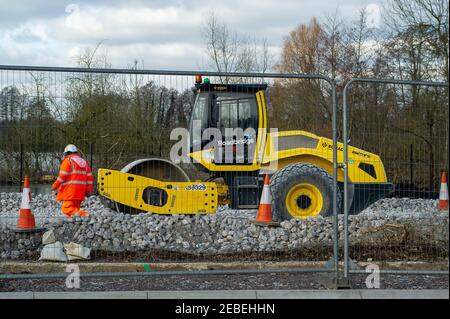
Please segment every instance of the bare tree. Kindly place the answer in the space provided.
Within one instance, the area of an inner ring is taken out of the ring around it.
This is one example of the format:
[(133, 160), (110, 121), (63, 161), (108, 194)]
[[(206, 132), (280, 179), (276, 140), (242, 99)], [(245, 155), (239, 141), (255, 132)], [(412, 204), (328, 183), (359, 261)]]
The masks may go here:
[(323, 31), (316, 18), (313, 18), (308, 25), (302, 24), (293, 30), (284, 40), (280, 63), (277, 65), (277, 69), (282, 72), (299, 73), (318, 73), (320, 70), (320, 64), (322, 45)]
[[(314, 132), (324, 134), (331, 118), (331, 111), (329, 105), (329, 94), (323, 91), (321, 81), (311, 80), (284, 80), (279, 82), (273, 87), (272, 94), (273, 92), (272, 104), (274, 113), (273, 122), (281, 129), (286, 129), (297, 128), (306, 129)], [(323, 70), (325, 65), (324, 56), (324, 48), (325, 34), (317, 19), (313, 18), (309, 24), (300, 24), (285, 38), (281, 56), (281, 60), (277, 66), (278, 71), (289, 73), (320, 73), (327, 74)]]
[(419, 37), (426, 45), (425, 50), (430, 50), (437, 64), (434, 69), (437, 74), (448, 81), (449, 79), (449, 2), (444, 0), (391, 0), (386, 8), (386, 17), (385, 21), (397, 35), (414, 33), (416, 37)]
[(220, 23), (214, 13), (211, 13), (207, 21), (202, 30), (202, 35), (206, 42), (206, 51), (211, 64), (213, 64), (215, 68), (218, 72), (235, 72), (236, 70), (238, 55), (239, 40), (237, 34), (231, 31), (225, 23)]
[(366, 8), (360, 10), (358, 18), (350, 24), (347, 37), (348, 47), (350, 51), (349, 53), (352, 57), (351, 66), (352, 67), (351, 72), (352, 77), (368, 76), (370, 74), (363, 74), (370, 69), (369, 66), (375, 55), (373, 48), (376, 44), (372, 30), (368, 27), (367, 18), (368, 18)]
[[(231, 30), (227, 24), (220, 22), (214, 12), (210, 12), (207, 22), (202, 27), (201, 33), (206, 45), (206, 53), (208, 61), (208, 67), (212, 68), (219, 72), (231, 73), (234, 72), (258, 72), (265, 73), (270, 67), (272, 57), (269, 50), (269, 46), (266, 39), (259, 40), (253, 37), (241, 35)], [(232, 79), (225, 78), (220, 80), (227, 83)]]

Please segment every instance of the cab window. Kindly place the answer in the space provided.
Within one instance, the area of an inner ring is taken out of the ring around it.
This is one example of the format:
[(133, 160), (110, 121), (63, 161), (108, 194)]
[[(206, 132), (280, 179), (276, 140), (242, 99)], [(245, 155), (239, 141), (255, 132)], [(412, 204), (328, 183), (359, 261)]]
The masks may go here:
[(218, 120), (218, 127), (224, 135), (225, 132), (225, 128), (242, 128), (244, 131), (248, 128), (258, 129), (258, 114), (254, 96), (243, 95), (243, 94), (231, 96), (229, 95), (218, 95), (215, 101), (218, 112), (219, 119)]
[(201, 123), (201, 132), (202, 132), (207, 128), (208, 122), (207, 96), (207, 94), (198, 94), (194, 105), (190, 123), (191, 140), (193, 146), (194, 145), (202, 144), (202, 143), (201, 139), (199, 140), (193, 140), (200, 137), (201, 138), (201, 136), (194, 136), (194, 134), (192, 134), (194, 121), (200, 121)]

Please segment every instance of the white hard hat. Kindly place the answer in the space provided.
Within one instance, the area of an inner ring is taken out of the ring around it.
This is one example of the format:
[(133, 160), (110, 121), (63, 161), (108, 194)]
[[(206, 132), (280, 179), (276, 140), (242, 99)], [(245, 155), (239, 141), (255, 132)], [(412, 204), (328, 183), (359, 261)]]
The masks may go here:
[(72, 144), (69, 144), (65, 147), (64, 152), (64, 153), (69, 152), (78, 152), (78, 150), (76, 146)]

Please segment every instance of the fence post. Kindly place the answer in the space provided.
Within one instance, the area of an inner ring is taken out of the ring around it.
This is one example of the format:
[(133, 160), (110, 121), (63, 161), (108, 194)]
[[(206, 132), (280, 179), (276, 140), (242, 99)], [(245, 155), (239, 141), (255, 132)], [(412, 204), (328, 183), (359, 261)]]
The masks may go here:
[(413, 183), (413, 152), (413, 144), (410, 144), (410, 152), (409, 157), (410, 157), (409, 161), (410, 179), (410, 184), (412, 187)]
[(20, 157), (19, 172), (19, 192), (23, 191), (22, 190), (23, 182), (22, 184), (23, 178), (23, 158), (24, 156), (23, 145), (22, 142), (19, 146)]
[(343, 90), (343, 154), (344, 164), (343, 162), (344, 170), (344, 179), (343, 196), (344, 224), (344, 278), (348, 278), (349, 253), (348, 230), (348, 135), (347, 137), (348, 132), (347, 121), (348, 117), (347, 112), (347, 93), (349, 88), (353, 81), (352, 78), (345, 86)]
[(90, 166), (92, 171), (94, 170), (93, 167), (93, 154), (94, 146), (94, 142), (91, 142), (90, 145)]
[(337, 180), (338, 170), (337, 141), (337, 114), (336, 91), (334, 82), (330, 82), (332, 89), (332, 121), (333, 153), (333, 227), (334, 247), (333, 247), (335, 275), (336, 284), (339, 278), (339, 238), (338, 219), (337, 198), (338, 187)]

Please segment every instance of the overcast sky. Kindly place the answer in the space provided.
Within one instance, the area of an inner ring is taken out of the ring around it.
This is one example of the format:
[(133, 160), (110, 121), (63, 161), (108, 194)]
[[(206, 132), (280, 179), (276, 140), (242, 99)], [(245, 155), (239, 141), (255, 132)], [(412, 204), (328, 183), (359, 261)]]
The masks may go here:
[(121, 68), (132, 65), (135, 59), (144, 63), (145, 69), (176, 69), (191, 70), (204, 68), (205, 64), (203, 40), (199, 31), (212, 9), (219, 19), (239, 33), (267, 39), (275, 60), (277, 59), (285, 36), (300, 23), (308, 23), (313, 16), (320, 18), (338, 11), (340, 15), (349, 19), (356, 18), (360, 9), (369, 7), (374, 13), (374, 20), (380, 14), (372, 8), (377, 8), (381, 0), (225, 0), (221, 1), (207, 0), (134, 0), (130, 1), (110, 0), (70, 1), (62, 0), (0, 0), (0, 64), (67, 66), (76, 66), (76, 58), (88, 48), (94, 48), (98, 42), (103, 41), (100, 53), (106, 53), (113, 67)]

